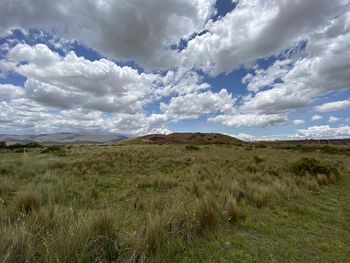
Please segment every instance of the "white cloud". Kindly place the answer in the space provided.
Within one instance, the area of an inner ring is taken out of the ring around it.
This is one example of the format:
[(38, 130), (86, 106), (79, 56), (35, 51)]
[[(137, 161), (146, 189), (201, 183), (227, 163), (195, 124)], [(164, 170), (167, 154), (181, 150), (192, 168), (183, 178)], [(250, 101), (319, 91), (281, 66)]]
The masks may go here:
[(8, 59), (18, 64), (14, 69), (17, 73), (26, 77), (25, 89), (26, 97), (47, 106), (62, 109), (68, 109), (81, 108), (106, 112), (115, 112), (133, 114), (142, 111), (142, 106), (151, 101), (152, 94), (160, 77), (154, 74), (138, 73), (138, 71), (129, 67), (120, 67), (111, 61), (104, 59), (92, 62), (82, 57), (78, 57), (74, 52), (70, 52), (64, 58), (52, 51), (45, 45), (39, 44), (32, 47), (25, 44), (18, 44), (8, 52)]
[(322, 119), (323, 117), (319, 115), (313, 115), (311, 119), (313, 121), (317, 121)]
[(334, 128), (332, 128), (328, 125), (323, 125), (321, 126), (313, 126), (306, 129), (301, 129), (297, 131), (297, 136), (301, 137), (316, 138), (341, 138), (350, 136), (350, 126), (344, 125)]
[(74, 0), (70, 1), (58, 0), (54, 2), (47, 0), (30, 0), (24, 1), (2, 0), (0, 6), (1, 10), (0, 25), (0, 34), (12, 27), (37, 28), (48, 30), (54, 29), (69, 38), (76, 39), (88, 46), (97, 50), (107, 56), (127, 60), (132, 59), (145, 66), (157, 66), (161, 67), (173, 61), (172, 57), (175, 52), (170, 52), (166, 49), (172, 44), (176, 43), (182, 38), (186, 38), (194, 32), (198, 32), (202, 30), (206, 22), (214, 12), (215, 0), (169, 0), (165, 1), (159, 0), (146, 1), (142, 0), (126, 1), (121, 0), (109, 1)]
[(293, 124), (296, 125), (301, 125), (305, 123), (305, 121), (300, 119), (296, 119), (298, 120), (293, 120)]
[(341, 120), (342, 119), (337, 117), (331, 116), (330, 115), (328, 122), (329, 123), (333, 123), (337, 122)]
[(10, 84), (0, 84), (0, 100), (6, 100), (10, 99), (19, 98), (23, 96), (24, 94), (24, 89), (21, 87)]
[(268, 115), (258, 114), (237, 114), (233, 115), (220, 115), (213, 117), (209, 118), (208, 121), (220, 123), (228, 127), (261, 127), (259, 128), (265, 127), (271, 125), (279, 124), (287, 121), (287, 117), (285, 115), (277, 114)]
[(330, 112), (339, 110), (349, 108), (350, 106), (350, 99), (347, 100), (339, 101), (325, 103), (321, 105), (315, 107), (315, 110), (319, 112)]
[(202, 93), (196, 93), (188, 94), (183, 96), (175, 97), (171, 98), (169, 104), (161, 103), (160, 105), (160, 109), (164, 114), (168, 120), (172, 120), (189, 119), (197, 118), (201, 115), (213, 113), (224, 112), (233, 112), (233, 105), (235, 101), (231, 94), (228, 93), (227, 90), (223, 89), (218, 93), (214, 93), (209, 91)]
[(140, 113), (132, 115), (131, 114), (115, 113), (106, 116), (103, 112), (87, 110), (79, 108), (72, 110), (53, 111), (46, 107), (25, 98), (15, 99), (7, 102), (5, 101), (0, 102), (0, 133), (9, 130), (20, 133), (43, 133), (89, 131), (93, 132), (98, 131), (120, 133), (130, 135), (139, 135), (149, 133), (168, 133), (169, 131), (164, 124), (156, 122), (153, 117), (151, 118)]
[(327, 25), (328, 21), (344, 9), (345, 2), (341, 0), (336, 0), (331, 3), (327, 0), (291, 1), (282, 1), (274, 0), (270, 1), (248, 0), (241, 0), (233, 11), (220, 20), (210, 23), (206, 27), (207, 32), (196, 37), (189, 42), (187, 47), (180, 55), (184, 65), (194, 66), (207, 72), (214, 76), (224, 72), (228, 72), (243, 65), (248, 66), (253, 63), (259, 58), (263, 58), (278, 54), (288, 48), (292, 47), (301, 40), (307, 39), (310, 32), (321, 26)]
[[(279, 60), (265, 70), (257, 69), (254, 74), (247, 75), (243, 80), (248, 86), (250, 90), (257, 91), (264, 87), (268, 89), (257, 92), (255, 95), (248, 96), (241, 108), (246, 111), (266, 113), (288, 112), (305, 106), (309, 104), (313, 98), (327, 94), (333, 91), (350, 87), (350, 63), (348, 59), (350, 56), (350, 31), (341, 31), (333, 32), (331, 37), (328, 35), (330, 30), (341, 22), (346, 23), (344, 17), (350, 17), (350, 12), (343, 14), (336, 18), (334, 22), (316, 29), (307, 37), (307, 43), (304, 51), (302, 53), (298, 48), (290, 53), (284, 60)], [(344, 101), (339, 107), (347, 107), (348, 102)], [(328, 105), (320, 108), (315, 108), (320, 111)], [(330, 104), (333, 108), (336, 104)]]

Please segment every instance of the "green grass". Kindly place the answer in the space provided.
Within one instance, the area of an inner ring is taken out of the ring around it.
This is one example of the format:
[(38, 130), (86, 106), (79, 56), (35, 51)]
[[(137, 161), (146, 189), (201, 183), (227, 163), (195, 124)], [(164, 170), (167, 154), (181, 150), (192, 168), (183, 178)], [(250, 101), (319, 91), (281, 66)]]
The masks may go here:
[(255, 147), (251, 145), (161, 145), (85, 146), (81, 145), (27, 149), (27, 153), (11, 151), (0, 153), (0, 262), (348, 262), (350, 255), (350, 171), (348, 149), (344, 145), (338, 153), (333, 149), (295, 151), (294, 147), (270, 147), (267, 143), (266, 147)]

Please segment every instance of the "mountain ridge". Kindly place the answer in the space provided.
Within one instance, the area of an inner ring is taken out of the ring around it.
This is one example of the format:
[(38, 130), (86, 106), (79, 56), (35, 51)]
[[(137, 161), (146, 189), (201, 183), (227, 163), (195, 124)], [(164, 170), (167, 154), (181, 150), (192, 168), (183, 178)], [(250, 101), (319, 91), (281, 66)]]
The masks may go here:
[(92, 144), (115, 143), (128, 137), (122, 135), (116, 134), (105, 135), (82, 133), (76, 133), (62, 132), (64, 133), (40, 134), (18, 135), (4, 134), (0, 134), (0, 141), (4, 141), (8, 144), (13, 144), (17, 143), (22, 144), (32, 143), (47, 144)]

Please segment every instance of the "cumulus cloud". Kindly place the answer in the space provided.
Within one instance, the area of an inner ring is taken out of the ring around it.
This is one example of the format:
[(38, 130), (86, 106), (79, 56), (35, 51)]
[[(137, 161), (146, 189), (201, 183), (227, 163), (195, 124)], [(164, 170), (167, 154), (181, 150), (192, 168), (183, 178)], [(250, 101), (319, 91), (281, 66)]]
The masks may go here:
[(73, 38), (99, 51), (105, 55), (124, 60), (134, 60), (146, 67), (153, 66), (161, 67), (172, 61), (171, 57), (174, 52), (170, 52), (169, 46), (177, 42), (182, 38), (186, 38), (195, 32), (201, 31), (207, 21), (214, 12), (215, 0), (196, 0), (192, 1), (182, 0), (158, 0), (146, 1), (142, 0), (128, 1), (119, 0), (113, 1), (74, 0), (70, 1), (58, 0), (54, 2), (47, 0), (34, 0), (22, 1), (5, 0), (0, 3), (1, 14), (0, 21), (0, 33), (5, 31), (12, 27), (36, 28), (59, 31), (68, 38)]
[(293, 120), (293, 124), (296, 125), (301, 125), (305, 123), (305, 121), (300, 119), (295, 119), (297, 120)]
[[(339, 23), (334, 22), (317, 29), (305, 39), (308, 41), (303, 52), (297, 50), (297, 57), (293, 57), (294, 53), (283, 60), (278, 60), (272, 65), (266, 69), (258, 69), (252, 74), (247, 75), (243, 80), (251, 91), (258, 91), (255, 95), (251, 95), (244, 101), (243, 110), (254, 111), (263, 113), (278, 112), (288, 112), (305, 106), (309, 104), (313, 98), (327, 94), (333, 91), (346, 88), (350, 86), (350, 61), (347, 59), (350, 55), (350, 31), (333, 31), (331, 38), (328, 33), (334, 26), (339, 27)], [(349, 11), (339, 16), (336, 21), (344, 21), (341, 23), (349, 23), (343, 17), (349, 17)], [(348, 107), (348, 101), (340, 102), (338, 107)], [(319, 112), (325, 110), (327, 106), (316, 108)], [(336, 107), (335, 103), (329, 106)], [(265, 90), (259, 90), (265, 86)]]
[(287, 121), (287, 116), (278, 114), (265, 115), (261, 114), (237, 114), (233, 115), (220, 115), (207, 119), (211, 122), (215, 122), (220, 123), (228, 127), (264, 127), (271, 125), (278, 124), (282, 123)]
[(330, 115), (328, 122), (329, 123), (333, 123), (337, 122), (341, 120), (342, 119), (337, 117), (331, 116)]
[(323, 117), (319, 115), (313, 115), (311, 119), (313, 121), (317, 121), (322, 119)]
[(233, 107), (235, 100), (224, 88), (218, 93), (214, 93), (209, 91), (202, 93), (193, 93), (182, 96), (175, 97), (171, 98), (169, 104), (161, 103), (160, 105), (160, 109), (164, 114), (168, 120), (174, 120), (187, 119), (198, 118), (200, 115), (213, 113), (224, 112), (231, 112), (234, 110)]
[(319, 112), (330, 112), (339, 110), (349, 108), (350, 106), (350, 99), (346, 100), (340, 101), (338, 101), (326, 103), (323, 104), (315, 107), (315, 110)]
[(193, 65), (204, 70), (214, 76), (224, 72), (228, 72), (243, 65), (248, 66), (259, 58), (268, 57), (279, 53), (292, 46), (301, 40), (308, 38), (308, 34), (315, 29), (327, 23), (328, 18), (332, 18), (338, 13), (343, 11), (345, 7), (346, 1), (338, 0), (330, 2), (326, 0), (294, 1), (277, 1), (241, 0), (233, 11), (220, 20), (210, 23), (206, 27), (206, 33), (198, 36), (193, 39), (188, 43), (188, 47), (182, 53), (182, 59), (184, 64)]
[(160, 124), (155, 122), (153, 118), (149, 118), (141, 113), (135, 114), (113, 113), (106, 116), (104, 112), (87, 110), (79, 108), (68, 110), (54, 111), (31, 100), (23, 98), (7, 101), (0, 101), (0, 131), (10, 130), (14, 132), (23, 133), (49, 133), (66, 131), (73, 132), (82, 131), (101, 132), (111, 132), (120, 133), (128, 135), (138, 135), (148, 133), (167, 133), (170, 131), (165, 127), (164, 123)]
[(297, 136), (303, 137), (316, 138), (341, 138), (350, 136), (350, 126), (344, 125), (334, 128), (333, 128), (328, 125), (323, 125), (321, 126), (313, 126), (306, 129), (301, 129), (297, 131)]
[(24, 94), (24, 89), (21, 87), (10, 84), (0, 84), (0, 100), (6, 100), (18, 98), (22, 97)]
[(156, 85), (158, 75), (143, 73), (139, 74), (138, 71), (129, 67), (120, 67), (111, 61), (104, 59), (92, 62), (82, 57), (78, 57), (73, 51), (69, 52), (65, 57), (61, 57), (59, 54), (52, 51), (44, 44), (38, 44), (34, 46), (30, 46), (26, 44), (18, 44), (8, 52), (7, 56), (9, 60), (16, 63), (16, 66), (12, 69), (19, 74), (26, 77), (25, 90), (26, 97), (47, 106), (56, 108), (65, 109), (81, 108), (106, 112), (113, 112), (133, 114), (142, 111), (142, 106), (149, 102)]

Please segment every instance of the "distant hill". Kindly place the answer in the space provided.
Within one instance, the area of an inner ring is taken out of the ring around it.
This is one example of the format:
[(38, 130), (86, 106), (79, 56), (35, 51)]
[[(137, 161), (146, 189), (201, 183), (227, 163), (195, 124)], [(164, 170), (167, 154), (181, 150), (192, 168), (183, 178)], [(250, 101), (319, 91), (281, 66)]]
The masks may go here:
[(218, 133), (172, 133), (167, 135), (159, 134), (153, 134), (139, 137), (135, 138), (129, 138), (120, 142), (123, 144), (136, 144), (141, 143), (148, 144), (146, 143), (153, 144), (182, 144), (180, 143), (187, 144), (225, 144), (238, 143), (242, 143), (243, 141), (233, 137), (226, 135)]
[(32, 143), (35, 142), (41, 144), (97, 144), (112, 143), (117, 142), (126, 138), (125, 136), (119, 135), (103, 135), (89, 134), (67, 133), (56, 133), (52, 134), (28, 135), (14, 135), (0, 134), (0, 141), (4, 141), (8, 144), (13, 144), (17, 143), (22, 144)]

